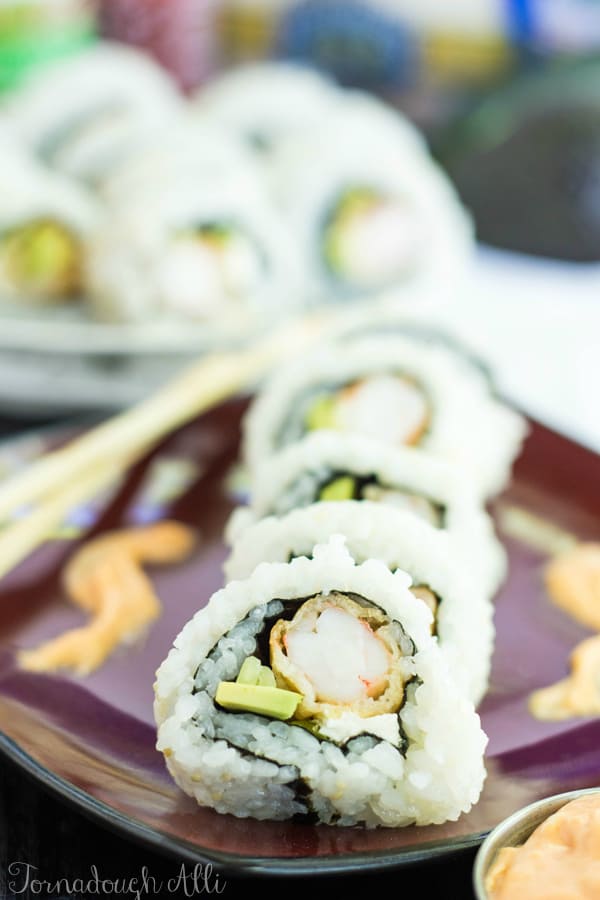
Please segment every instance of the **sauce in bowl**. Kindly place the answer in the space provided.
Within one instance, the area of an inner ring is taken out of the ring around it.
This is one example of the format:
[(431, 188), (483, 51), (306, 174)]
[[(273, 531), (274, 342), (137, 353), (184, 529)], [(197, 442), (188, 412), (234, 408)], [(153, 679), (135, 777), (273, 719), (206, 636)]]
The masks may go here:
[(600, 897), (600, 792), (592, 792), (572, 799), (538, 825), (524, 843), (517, 847), (505, 846), (499, 850), (485, 878), (485, 889), (488, 900), (594, 900)]

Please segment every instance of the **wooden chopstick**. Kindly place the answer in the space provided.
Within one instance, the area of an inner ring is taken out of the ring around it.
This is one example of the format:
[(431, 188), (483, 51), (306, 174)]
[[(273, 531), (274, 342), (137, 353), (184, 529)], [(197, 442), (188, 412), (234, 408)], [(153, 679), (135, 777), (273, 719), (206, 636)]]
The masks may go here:
[(57, 529), (72, 509), (99, 493), (113, 482), (118, 475), (113, 468), (104, 468), (85, 472), (71, 483), (60, 490), (24, 516), (16, 520), (0, 534), (0, 578), (9, 572)]
[(62, 448), (48, 454), (0, 485), (0, 521), (37, 500), (37, 505), (21, 518), (5, 525), (0, 534), (0, 578), (16, 565), (55, 529), (73, 507), (95, 495), (160, 439), (197, 415), (244, 390), (250, 388), (276, 364), (298, 353), (324, 334), (331, 321), (331, 314), (317, 313), (300, 320), (293, 320), (247, 349), (212, 354), (195, 363), (148, 398), (131, 408), (114, 416)]

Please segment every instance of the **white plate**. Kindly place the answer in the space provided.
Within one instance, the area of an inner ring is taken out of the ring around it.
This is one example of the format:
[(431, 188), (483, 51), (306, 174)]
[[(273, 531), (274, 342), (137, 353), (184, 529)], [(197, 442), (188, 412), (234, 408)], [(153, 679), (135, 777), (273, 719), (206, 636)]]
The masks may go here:
[(79, 303), (74, 302), (67, 306), (42, 308), (33, 306), (3, 304), (0, 308), (0, 350), (22, 350), (60, 355), (102, 355), (107, 354), (130, 355), (198, 353), (225, 346), (232, 346), (248, 339), (259, 331), (259, 325), (250, 326), (237, 316), (218, 325), (185, 321), (158, 321), (130, 324), (111, 324), (92, 321)]

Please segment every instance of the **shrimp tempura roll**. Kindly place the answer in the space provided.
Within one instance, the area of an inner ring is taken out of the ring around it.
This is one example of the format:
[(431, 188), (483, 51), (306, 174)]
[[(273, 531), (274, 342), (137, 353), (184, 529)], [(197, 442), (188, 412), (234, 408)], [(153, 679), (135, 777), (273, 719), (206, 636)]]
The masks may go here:
[(192, 169), (182, 163), (182, 175), (176, 175), (169, 163), (159, 184), (133, 188), (126, 201), (111, 208), (111, 215), (94, 236), (89, 248), (86, 282), (90, 313), (94, 319), (110, 322), (199, 322), (225, 342), (249, 335), (296, 310), (301, 301), (302, 270), (294, 248), (277, 213), (262, 191), (260, 178), (254, 170), (238, 168), (226, 178), (212, 167)]
[(460, 347), (445, 342), (439, 337), (417, 332), (349, 337), (324, 343), (307, 356), (284, 365), (271, 375), (253, 402), (244, 421), (244, 460), (253, 476), (276, 453), (310, 433), (323, 430), (359, 434), (394, 447), (417, 447), (439, 459), (464, 468), (473, 490), (480, 500), (488, 499), (504, 488), (528, 427), (523, 417), (496, 395), (495, 386), (485, 370)]
[(451, 300), (463, 289), (474, 249), (474, 225), (447, 176), (429, 153), (419, 132), (405, 116), (359, 91), (348, 91), (327, 117), (280, 143), (271, 157), (270, 172), (273, 191), (303, 253), (313, 292), (320, 302), (350, 304), (393, 294), (396, 305), (420, 307), (424, 304)]
[(485, 777), (484, 755), (487, 739), (472, 703), (457, 689), (431, 632), (431, 610), (409, 591), (410, 577), (400, 571), (392, 573), (377, 559), (356, 565), (338, 534), (315, 548), (311, 558), (298, 558), (288, 563), (261, 563), (246, 580), (232, 582), (216, 593), (183, 629), (156, 675), (154, 713), (158, 727), (158, 746), (176, 783), (201, 805), (241, 817), (280, 820), (295, 818), (334, 825), (397, 826), (434, 824), (456, 819), (478, 801)]

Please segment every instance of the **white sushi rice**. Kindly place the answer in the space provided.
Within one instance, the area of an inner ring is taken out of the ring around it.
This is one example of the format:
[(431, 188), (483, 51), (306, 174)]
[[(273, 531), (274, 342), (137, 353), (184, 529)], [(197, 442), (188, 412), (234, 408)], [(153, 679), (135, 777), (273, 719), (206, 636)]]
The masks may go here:
[[(324, 138), (339, 130), (342, 141), (342, 156), (346, 150), (343, 146), (345, 136), (358, 138), (359, 132), (363, 133), (362, 140), (372, 141), (374, 146), (384, 147), (389, 154), (393, 152), (404, 157), (431, 161), (431, 156), (424, 134), (410, 119), (391, 104), (381, 99), (371, 92), (356, 88), (343, 88), (339, 93), (335, 107), (329, 110), (328, 115), (312, 125), (326, 129), (321, 132)], [(282, 147), (283, 152), (292, 152), (292, 140)], [(305, 127), (303, 134), (311, 141), (312, 136)]]
[(224, 565), (226, 580), (247, 578), (261, 561), (284, 562), (296, 556), (310, 556), (315, 545), (325, 543), (332, 534), (344, 534), (350, 554), (359, 563), (372, 559), (380, 560), (391, 570), (399, 569), (411, 576), (413, 586), (422, 585), (432, 590), (439, 599), (436, 628), (437, 638), (459, 689), (477, 705), (487, 692), (494, 642), (494, 607), (488, 594), (482, 591), (479, 573), (476, 568), (477, 547), (468, 553), (465, 548), (459, 550), (447, 533), (439, 530), (405, 510), (371, 502), (350, 500), (341, 502), (323, 502), (293, 510), (284, 515), (264, 517), (237, 534)]
[[(496, 397), (490, 380), (474, 361), (454, 347), (422, 335), (391, 334), (325, 342), (310, 354), (281, 367), (267, 379), (253, 401), (243, 421), (243, 460), (253, 480), (258, 469), (284, 447), (302, 438), (306, 432), (304, 417), (311, 402), (322, 393), (368, 376), (397, 374), (409, 377), (420, 386), (431, 407), (431, 421), (419, 444), (421, 449), (437, 458), (463, 468), (475, 494), (481, 500), (489, 499), (504, 488), (527, 431), (526, 422), (520, 414)], [(386, 423), (387, 407), (377, 408), (372, 403), (369, 412), (371, 423)], [(345, 434), (353, 433), (356, 429), (346, 427)]]
[(282, 516), (297, 507), (307, 506), (317, 501), (320, 489), (336, 475), (347, 475), (359, 478), (375, 477), (379, 485), (391, 491), (398, 490), (428, 501), (443, 510), (441, 527), (450, 537), (458, 559), (467, 560), (474, 579), (485, 596), (493, 596), (506, 574), (507, 563), (506, 552), (497, 537), (491, 517), (479, 501), (465, 470), (414, 447), (390, 447), (379, 441), (357, 434), (341, 434), (335, 431), (320, 430), (309, 434), (274, 455), (257, 468), (252, 482), (248, 505), (239, 508), (234, 513), (228, 529), (231, 540), (236, 541), (238, 532), (251, 523), (270, 515)]
[(249, 172), (248, 177), (255, 180), (263, 174), (255, 155), (238, 136), (218, 124), (198, 115), (193, 115), (188, 111), (177, 119), (168, 130), (161, 128), (142, 146), (116, 166), (104, 180), (101, 187), (102, 197), (112, 207), (118, 207), (140, 196), (148, 196), (164, 189), (164, 183), (192, 183), (197, 180), (217, 179), (229, 180), (234, 172), (237, 180), (243, 172)]
[[(154, 712), (158, 730), (157, 745), (175, 782), (201, 805), (240, 817), (281, 820), (309, 814), (321, 822), (338, 825), (395, 826), (437, 824), (456, 819), (478, 801), (486, 777), (484, 755), (487, 739), (473, 705), (456, 687), (438, 645), (429, 633), (431, 613), (408, 591), (409, 577), (403, 572), (392, 573), (376, 559), (356, 566), (338, 534), (325, 545), (315, 548), (313, 559), (301, 558), (285, 564), (261, 563), (246, 581), (233, 581), (216, 593), (182, 630), (156, 674)], [(395, 748), (391, 742), (366, 734), (341, 745), (314, 736), (302, 728), (249, 713), (227, 713), (213, 703), (218, 681), (235, 679), (244, 658), (253, 653), (265, 615), (276, 616), (281, 606), (272, 600), (294, 600), (332, 591), (357, 593), (379, 607), (403, 629), (401, 665), (405, 679), (417, 678), (406, 690), (406, 699), (398, 715), (407, 745)]]
[(4, 143), (0, 151), (0, 194), (2, 198), (0, 205), (0, 231), (42, 216), (63, 220), (78, 233), (87, 234), (102, 220), (102, 208), (93, 194), (84, 187), (42, 165), (17, 143)]
[(219, 75), (198, 89), (191, 98), (192, 107), (201, 115), (214, 120), (242, 138), (259, 150), (270, 151), (285, 137), (301, 133), (308, 126), (322, 121), (339, 101), (341, 92), (332, 79), (314, 68), (287, 61), (258, 61), (238, 65)]
[(183, 95), (169, 73), (146, 53), (126, 44), (104, 40), (36, 69), (6, 98), (4, 107), (26, 144), (53, 167), (72, 177), (96, 184), (110, 169), (138, 147), (160, 127), (169, 127), (185, 107)]

